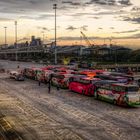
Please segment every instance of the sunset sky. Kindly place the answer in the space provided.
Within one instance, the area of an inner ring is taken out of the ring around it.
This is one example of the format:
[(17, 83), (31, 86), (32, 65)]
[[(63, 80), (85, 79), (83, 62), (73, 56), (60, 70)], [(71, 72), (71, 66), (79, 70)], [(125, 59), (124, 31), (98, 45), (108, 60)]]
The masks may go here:
[(4, 45), (4, 27), (7, 26), (7, 42), (10, 44), (14, 43), (14, 38), (15, 34), (14, 29), (14, 21), (17, 20), (18, 24), (18, 40), (22, 40), (22, 38), (30, 38), (30, 36), (34, 35), (42, 38), (44, 33), (45, 43), (51, 42), (54, 38), (54, 13), (53, 4), (56, 3), (58, 4), (57, 15), (57, 32), (58, 44), (78, 44), (80, 43), (85, 44), (85, 40), (81, 40), (81, 36), (80, 31), (84, 32), (90, 40), (91, 43), (98, 44), (103, 44), (105, 38), (105, 43), (109, 43), (109, 38), (112, 38), (112, 43), (120, 45), (128, 46), (134, 48), (140, 48), (140, 0), (0, 0), (0, 43)]

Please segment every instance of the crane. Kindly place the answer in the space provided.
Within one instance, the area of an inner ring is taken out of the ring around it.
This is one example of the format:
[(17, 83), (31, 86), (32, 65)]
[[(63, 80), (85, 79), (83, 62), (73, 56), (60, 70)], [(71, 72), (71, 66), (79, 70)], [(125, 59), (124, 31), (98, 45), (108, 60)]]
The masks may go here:
[(86, 35), (81, 31), (81, 33), (88, 46), (91, 47), (93, 46), (90, 42)]

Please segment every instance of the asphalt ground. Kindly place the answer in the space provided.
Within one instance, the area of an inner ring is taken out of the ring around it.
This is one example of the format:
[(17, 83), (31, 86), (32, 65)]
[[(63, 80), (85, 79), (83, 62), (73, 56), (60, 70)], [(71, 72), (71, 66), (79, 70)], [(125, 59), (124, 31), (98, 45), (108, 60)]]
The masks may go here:
[[(9, 75), (2, 73), (0, 75), (0, 113), (1, 119), (3, 119), (9, 124), (10, 128), (5, 129), (6, 133), (0, 133), (0, 140), (4, 140), (6, 139), (11, 140), (11, 136), (7, 137), (3, 135), (8, 133), (8, 130), (12, 130), (16, 136), (13, 140), (19, 139), (20, 138), (24, 140), (140, 140), (140, 108), (132, 108), (116, 106), (102, 101), (96, 100), (92, 97), (82, 95), (66, 90), (58, 90), (54, 87), (51, 88), (51, 93), (48, 93), (47, 85), (43, 84), (39, 87), (37, 81), (27, 79), (24, 81), (16, 81), (12, 79), (9, 79)], [(10, 68), (10, 65), (12, 65), (11, 70), (17, 64), (11, 64), (7, 66), (2, 62), (2, 66), (5, 67)], [(0, 122), (0, 126), (5, 126)]]

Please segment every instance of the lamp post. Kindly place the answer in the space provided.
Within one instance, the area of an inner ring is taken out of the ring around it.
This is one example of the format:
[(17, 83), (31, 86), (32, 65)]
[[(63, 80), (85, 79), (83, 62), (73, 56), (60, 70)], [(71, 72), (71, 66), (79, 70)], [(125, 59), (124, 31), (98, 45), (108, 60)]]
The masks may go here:
[(57, 4), (53, 4), (53, 8), (55, 11), (55, 64), (57, 64), (57, 50), (56, 45), (57, 47), (56, 37), (57, 39), (56, 33), (57, 35), (56, 29), (57, 31), (56, 26), (56, 14)]
[[(7, 27), (4, 27), (5, 33), (5, 49), (7, 45)], [(5, 58), (7, 58), (7, 54), (5, 52)]]
[(44, 39), (45, 35), (43, 30), (42, 35), (43, 33), (43, 46), (44, 44)]
[(5, 48), (7, 45), (7, 27), (4, 27), (5, 31)]
[(16, 62), (18, 59), (18, 55), (17, 52), (18, 54), (17, 50), (18, 52), (17, 48), (18, 50), (17, 43), (17, 21), (15, 21), (15, 42), (16, 54)]
[(117, 51), (118, 49), (115, 41), (116, 50), (115, 48), (115, 65), (117, 65)]

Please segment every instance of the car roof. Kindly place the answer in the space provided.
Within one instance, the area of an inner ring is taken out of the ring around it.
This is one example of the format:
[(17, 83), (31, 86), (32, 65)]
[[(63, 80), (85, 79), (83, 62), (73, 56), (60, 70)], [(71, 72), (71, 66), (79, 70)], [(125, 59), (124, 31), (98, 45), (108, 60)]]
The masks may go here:
[(128, 84), (118, 83), (114, 83), (114, 85), (116, 85), (124, 87), (138, 87), (138, 85), (134, 84)]
[(17, 71), (12, 71), (9, 73), (20, 73)]
[(99, 78), (87, 77), (81, 77), (81, 79), (89, 80), (92, 81), (97, 80), (101, 80)]
[(101, 80), (93, 82), (93, 83), (97, 84), (96, 83), (106, 84), (107, 83), (119, 83), (117, 81), (109, 80)]

